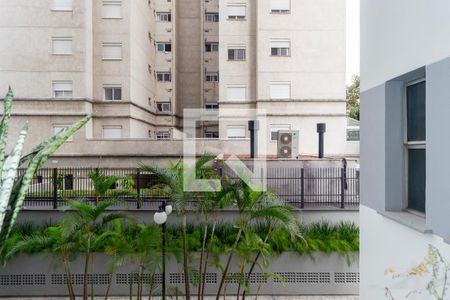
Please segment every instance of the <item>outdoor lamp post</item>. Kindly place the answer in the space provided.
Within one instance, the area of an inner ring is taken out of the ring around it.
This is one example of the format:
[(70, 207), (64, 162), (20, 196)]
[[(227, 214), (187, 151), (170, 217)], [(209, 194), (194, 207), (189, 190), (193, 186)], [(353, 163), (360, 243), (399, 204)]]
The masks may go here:
[(166, 222), (169, 214), (170, 215), (172, 211), (172, 206), (166, 204), (166, 201), (163, 201), (159, 208), (157, 212), (156, 211), (153, 218), (155, 223), (159, 225), (162, 225), (162, 300), (166, 300), (166, 277), (165, 273), (166, 267), (165, 261), (166, 247)]

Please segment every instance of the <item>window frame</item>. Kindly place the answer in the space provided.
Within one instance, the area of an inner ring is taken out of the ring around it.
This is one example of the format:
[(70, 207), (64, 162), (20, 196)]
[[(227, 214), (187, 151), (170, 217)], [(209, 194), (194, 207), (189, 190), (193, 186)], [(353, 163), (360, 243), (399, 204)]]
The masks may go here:
[[(52, 98), (55, 99), (64, 99), (73, 98), (73, 81), (71, 80), (52, 80)], [(70, 84), (72, 88), (71, 90), (55, 90), (55, 84)], [(63, 94), (63, 96), (56, 96), (56, 92), (62, 92)], [(66, 93), (69, 93), (70, 91), (70, 95), (66, 95)]]
[[(60, 133), (63, 128), (65, 132), (66, 131), (74, 124), (57, 123), (53, 124), (52, 125), (52, 135), (55, 135)], [(72, 135), (68, 137), (67, 142), (72, 142), (73, 140), (73, 135)], [(57, 133), (56, 130), (58, 127), (61, 128)]]
[[(119, 125), (105, 125), (103, 126), (102, 127), (102, 137), (103, 139), (112, 140), (122, 139), (123, 137), (123, 126)], [(120, 137), (112, 138), (106, 138), (105, 135), (105, 129), (120, 129)]]
[[(277, 134), (276, 139), (273, 139), (273, 133), (276, 133), (272, 129), (278, 128), (278, 131), (285, 130), (292, 130), (292, 124), (270, 124), (269, 127), (269, 142), (276, 143), (278, 140), (278, 132), (276, 132)], [(288, 129), (285, 129), (286, 128)]]
[[(156, 46), (156, 52), (167, 54), (172, 52), (172, 43), (170, 42), (156, 42), (155, 48)], [(161, 46), (161, 44), (164, 48), (164, 51), (160, 51), (159, 49), (159, 46)], [(170, 46), (170, 51), (167, 50), (167, 47)]]
[(292, 9), (292, 2), (291, 0), (287, 0), (289, 1), (289, 9), (273, 9), (272, 6), (272, 1), (274, 0), (271, 0), (270, 3), (270, 13), (273, 14), (290, 14)]
[[(219, 80), (219, 72), (205, 72), (205, 81), (208, 82), (219, 82), (220, 78)], [(209, 79), (211, 80), (208, 80)]]
[[(220, 17), (218, 12), (205, 12), (205, 22), (208, 23), (218, 23), (220, 21)], [(211, 19), (207, 17), (212, 17)]]
[(219, 132), (217, 131), (205, 131), (204, 133), (205, 139), (219, 139)]
[[(245, 47), (241, 47), (235, 48), (229, 47), (227, 53), (228, 61), (245, 61), (247, 60), (246, 49)], [(239, 51), (243, 51), (243, 58), (239, 58), (240, 54), (239, 55)], [(233, 51), (233, 58), (230, 58), (230, 51)]]
[[(161, 11), (155, 13), (156, 15), (156, 22), (168, 23), (172, 22), (172, 15), (170, 11), (169, 12), (165, 12)], [(166, 18), (161, 18), (162, 16), (166, 16)]]
[(56, 6), (56, 2), (59, 0), (53, 0), (53, 2), (51, 10), (57, 12), (72, 12), (73, 10), (73, 2), (75, 1), (71, 0), (69, 1), (71, 1), (71, 5), (70, 8), (60, 8)]
[[(232, 21), (245, 21), (247, 17), (247, 5), (244, 3), (231, 3), (227, 4), (227, 20)], [(229, 12), (229, 8), (232, 7), (243, 7), (244, 9), (244, 15), (230, 15)]]
[(206, 111), (210, 112), (214, 112), (219, 110), (219, 103), (217, 102), (206, 102), (204, 108)]
[[(172, 79), (171, 72), (170, 72), (158, 71), (160, 72), (156, 72), (156, 81), (159, 82), (165, 83), (170, 82), (172, 82)], [(159, 80), (159, 76), (162, 75), (162, 79), (164, 80)], [(168, 76), (168, 78), (165, 77)]]
[[(122, 1), (120, 0), (106, 0), (102, 1), (102, 19), (122, 19)], [(104, 11), (105, 6), (118, 6), (120, 7), (119, 16), (105, 16)]]
[[(405, 82), (403, 89), (403, 134), (404, 156), (404, 182), (405, 186), (404, 193), (405, 193), (404, 206), (406, 211), (425, 217), (426, 213), (413, 209), (409, 207), (409, 150), (425, 150), (426, 155), (426, 135), (424, 141), (408, 141), (408, 94), (408, 87), (424, 82), (426, 86), (426, 77), (421, 77), (411, 81)], [(426, 197), (425, 199), (425, 207), (426, 205)], [(426, 102), (426, 95), (425, 100)], [(426, 157), (425, 160), (426, 163)]]
[[(120, 85), (112, 85), (106, 84), (104, 85), (103, 86), (103, 100), (106, 101), (122, 101), (123, 99), (122, 86)], [(106, 89), (107, 89), (110, 88), (112, 89), (112, 99), (106, 99)], [(115, 89), (120, 89), (120, 99), (114, 99), (115, 97)]]
[(158, 140), (171, 140), (171, 135), (170, 131), (157, 131), (155, 136), (156, 136), (157, 141)]
[[(167, 101), (163, 101), (159, 102), (156, 102), (156, 104), (157, 112), (160, 113), (164, 114), (167, 113), (171, 113), (172, 111), (172, 109), (171, 102)], [(160, 109), (159, 107), (160, 105), (162, 109), (165, 106), (163, 105), (168, 105), (169, 107), (169, 109), (167, 110)]]
[[(119, 61), (123, 59), (123, 44), (121, 43), (114, 43), (104, 42), (106, 43), (102, 43), (102, 60), (105, 61)], [(105, 47), (115, 47), (120, 48), (120, 57), (105, 57), (105, 55), (104, 51)]]
[[(292, 83), (289, 81), (271, 81), (269, 84), (269, 98), (272, 100), (287, 100), (292, 99)], [(273, 97), (272, 92), (272, 86), (288, 86), (289, 89), (287, 97)]]
[[(205, 42), (205, 52), (210, 53), (218, 52), (219, 50), (219, 42)], [(207, 47), (209, 44), (210, 49), (208, 52)]]
[[(53, 36), (52, 39), (52, 55), (63, 56), (68, 56), (73, 55), (73, 37), (69, 36)], [(66, 53), (55, 53), (55, 42), (70, 42), (70, 52)]]
[[(227, 139), (232, 140), (241, 140), (246, 139), (247, 135), (247, 129), (245, 125), (230, 125), (226, 127), (226, 135)], [(228, 129), (239, 128), (244, 130), (244, 135), (242, 136), (234, 136), (230, 137), (228, 133)]]
[[(226, 101), (235, 102), (244, 102), (248, 101), (248, 86), (246, 85), (228, 85), (226, 88), (227, 95), (226, 96)], [(229, 96), (229, 90), (234, 88), (235, 89), (244, 89), (245, 93), (244, 99), (230, 99)]]

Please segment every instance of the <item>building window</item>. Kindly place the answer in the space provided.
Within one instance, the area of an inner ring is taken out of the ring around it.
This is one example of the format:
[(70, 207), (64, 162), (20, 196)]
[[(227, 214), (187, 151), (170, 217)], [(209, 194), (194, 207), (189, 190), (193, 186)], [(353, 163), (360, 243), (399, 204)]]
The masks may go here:
[(122, 138), (122, 126), (103, 126), (103, 138), (106, 139), (118, 139)]
[(53, 81), (52, 83), (53, 93), (53, 97), (56, 98), (72, 98), (73, 94), (73, 82), (71, 81)]
[(122, 90), (121, 86), (117, 86), (107, 85), (103, 87), (104, 91), (104, 100), (122, 100)]
[(274, 125), (270, 125), (270, 140), (273, 141), (277, 141), (278, 139), (278, 132), (282, 130), (291, 130), (291, 125), (287, 124), (272, 124)]
[(170, 140), (171, 136), (169, 131), (160, 131), (156, 133), (156, 136), (157, 140)]
[(217, 72), (206, 72), (205, 75), (205, 80), (208, 82), (218, 82), (219, 80), (219, 73)]
[(157, 12), (156, 15), (156, 20), (159, 22), (171, 22), (171, 13), (169, 12)]
[(271, 2), (271, 12), (274, 13), (289, 13), (290, 11), (290, 0), (270, 0)]
[(205, 13), (205, 22), (219, 22), (219, 13)]
[(232, 87), (227, 87), (227, 100), (236, 101), (245, 101), (246, 99), (246, 87), (244, 86), (230, 86)]
[(210, 111), (218, 111), (219, 109), (219, 104), (217, 103), (206, 103), (205, 106), (205, 110)]
[(205, 51), (208, 52), (218, 52), (219, 48), (219, 43), (217, 42), (206, 42), (205, 45)]
[(169, 72), (157, 72), (156, 77), (157, 77), (157, 81), (160, 82), (171, 82), (171, 73)]
[(270, 98), (273, 99), (290, 99), (290, 92), (291, 86), (290, 82), (271, 82), (270, 85)]
[(52, 50), (54, 55), (71, 55), (72, 53), (72, 38), (70, 37), (53, 37), (52, 40)]
[[(57, 135), (66, 131), (70, 128), (71, 125), (69, 124), (54, 124), (53, 127), (53, 135)], [(71, 136), (66, 140), (69, 141), (73, 141), (73, 137)]]
[(271, 56), (290, 56), (290, 40), (273, 40), (270, 42), (271, 50)]
[(227, 6), (227, 11), (228, 19), (231, 20), (244, 20), (246, 16), (246, 5), (244, 4), (230, 4), (228, 5)]
[(227, 129), (227, 138), (230, 139), (242, 139), (246, 137), (246, 127), (244, 126), (228, 126)]
[(417, 211), (425, 213), (426, 165), (426, 81), (422, 81), (411, 84), (406, 87), (406, 117), (407, 121), (406, 132), (407, 165), (408, 199), (408, 208)]
[(156, 48), (158, 52), (169, 53), (171, 52), (171, 43), (169, 42), (157, 42), (156, 44)]
[(52, 10), (59, 11), (72, 11), (73, 7), (73, 0), (53, 0), (53, 6)]
[(122, 58), (122, 44), (120, 43), (103, 43), (103, 60), (121, 60)]
[(219, 133), (216, 131), (205, 131), (205, 138), (208, 139), (218, 139), (219, 137)]
[(105, 18), (113, 18), (111, 19), (117, 18), (121, 18), (121, 13), (122, 1), (103, 1), (102, 6), (102, 17)]
[(158, 112), (163, 113), (170, 113), (171, 111), (171, 103), (169, 102), (157, 102), (157, 108)]
[(246, 49), (241, 49), (243, 48), (238, 49), (234, 49), (234, 48), (232, 49), (228, 49), (228, 60), (233, 61), (242, 61), (246, 59)]

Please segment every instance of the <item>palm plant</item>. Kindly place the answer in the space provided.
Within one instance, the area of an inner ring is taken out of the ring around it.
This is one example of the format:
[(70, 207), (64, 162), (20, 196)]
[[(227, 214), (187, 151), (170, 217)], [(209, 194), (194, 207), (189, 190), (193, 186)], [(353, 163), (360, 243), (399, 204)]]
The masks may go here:
[[(118, 175), (110, 176), (106, 175), (97, 170), (96, 171), (90, 172), (88, 176), (92, 182), (94, 187), (95, 199), (96, 205), (98, 205), (100, 199), (105, 197), (108, 193), (111, 188), (117, 181), (121, 180), (126, 181), (131, 179), (125, 176), (116, 176)], [(110, 196), (114, 197), (131, 193), (126, 190), (121, 190), (120, 192), (116, 192)]]
[[(68, 206), (62, 209), (64, 210), (62, 211), (73, 210), (73, 212), (65, 216), (60, 223), (65, 230), (65, 234), (68, 236), (72, 236), (77, 239), (81, 250), (84, 254), (85, 258), (84, 265), (83, 299), (88, 300), (88, 282), (89, 264), (91, 263), (93, 268), (92, 254), (106, 238), (111, 236), (115, 233), (108, 229), (107, 225), (113, 221), (124, 218), (128, 218), (128, 215), (122, 212), (105, 213), (110, 206), (114, 204), (114, 201), (109, 200), (101, 203), (95, 207), (83, 201), (73, 200), (68, 202)], [(93, 286), (91, 286), (91, 297), (93, 297)]]
[[(61, 145), (71, 136), (91, 119), (90, 115), (86, 117), (66, 130), (58, 133), (32, 149), (30, 153), (22, 156), (22, 152), (28, 131), (27, 122), (21, 130), (16, 144), (9, 156), (5, 159), (5, 152), (7, 143), (10, 119), (13, 101), (13, 94), (10, 87), (4, 100), (4, 105), (3, 116), (0, 122), (0, 185), (1, 189), (0, 196), (0, 249), (10, 233), (25, 199), (29, 187), (36, 172)], [(27, 170), (16, 180), (17, 169), (26, 163), (28, 163)], [(11, 207), (10, 211), (7, 207)]]
[(185, 175), (186, 173), (195, 174), (194, 178), (190, 177), (186, 179), (195, 179), (195, 177), (205, 177), (209, 174), (211, 174), (211, 168), (206, 166), (209, 162), (213, 160), (213, 156), (204, 156), (196, 161), (195, 169), (190, 168), (181, 161), (175, 163), (169, 162), (169, 166), (165, 168), (149, 165), (140, 166), (142, 171), (152, 173), (158, 177), (160, 185), (157, 187), (162, 189), (165, 194), (168, 195), (174, 204), (177, 211), (181, 216), (182, 220), (182, 227), (183, 237), (182, 241), (183, 259), (183, 266), (185, 290), (185, 294), (186, 300), (190, 300), (189, 260), (188, 256), (187, 235), (187, 208), (190, 201), (198, 197), (198, 192), (188, 191), (185, 190)]
[(5, 255), (5, 260), (20, 252), (35, 251), (37, 250), (48, 253), (62, 262), (66, 278), (65, 282), (66, 282), (68, 292), (70, 300), (75, 300), (75, 294), (72, 283), (72, 277), (70, 263), (75, 257), (79, 249), (78, 244), (73, 235), (67, 235), (67, 229), (62, 226), (52, 226), (47, 228), (44, 232), (36, 233), (24, 236), (11, 247)]
[(255, 190), (247, 183), (251, 181), (246, 179), (244, 174), (240, 174), (241, 179), (237, 180), (232, 183), (233, 203), (237, 208), (239, 216), (236, 225), (238, 232), (231, 248), (223, 271), (221, 280), (216, 295), (216, 300), (219, 300), (223, 286), (229, 270), (232, 258), (240, 240), (244, 229), (253, 222), (255, 222), (269, 218), (286, 226), (296, 230), (297, 226), (297, 222), (293, 213), (293, 209), (281, 202), (275, 194), (268, 192)]

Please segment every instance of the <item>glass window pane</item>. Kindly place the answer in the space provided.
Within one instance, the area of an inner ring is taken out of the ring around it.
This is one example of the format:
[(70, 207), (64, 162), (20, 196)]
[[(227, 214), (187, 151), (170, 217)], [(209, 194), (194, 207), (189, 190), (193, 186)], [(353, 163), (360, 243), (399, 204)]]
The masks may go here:
[(425, 149), (409, 149), (408, 152), (408, 208), (422, 212), (425, 212), (425, 204), (426, 170), (426, 153)]
[(425, 81), (422, 82), (418, 83), (407, 87), (407, 135), (408, 141), (426, 141), (426, 86)]
[(112, 88), (105, 88), (105, 100), (112, 100)]
[(121, 98), (121, 88), (115, 88), (114, 91), (114, 100), (121, 100), (122, 96)]

